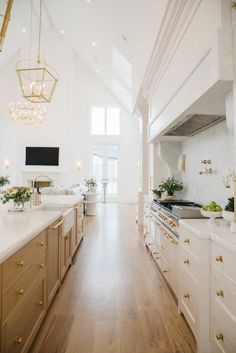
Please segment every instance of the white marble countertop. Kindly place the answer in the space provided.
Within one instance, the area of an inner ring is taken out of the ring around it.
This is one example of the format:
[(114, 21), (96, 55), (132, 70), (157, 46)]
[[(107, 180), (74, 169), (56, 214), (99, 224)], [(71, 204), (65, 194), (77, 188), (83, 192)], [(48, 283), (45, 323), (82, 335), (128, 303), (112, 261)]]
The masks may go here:
[(75, 206), (84, 199), (81, 195), (44, 195), (42, 198), (42, 202), (40, 206), (26, 209), (22, 212), (8, 212), (9, 205), (0, 205), (0, 264), (4, 261), (50, 225), (66, 211), (62, 208), (70, 208)]
[(28, 209), (23, 212), (8, 212), (8, 207), (1, 206), (0, 209), (0, 264), (4, 261), (27, 243), (61, 216), (63, 212), (57, 211)]
[(236, 233), (232, 233), (230, 230), (229, 225), (224, 219), (217, 219), (218, 225), (208, 225), (208, 219), (181, 219), (179, 222), (181, 230), (181, 226), (185, 227), (199, 238), (208, 238), (216, 242), (228, 250), (234, 252), (236, 255)]

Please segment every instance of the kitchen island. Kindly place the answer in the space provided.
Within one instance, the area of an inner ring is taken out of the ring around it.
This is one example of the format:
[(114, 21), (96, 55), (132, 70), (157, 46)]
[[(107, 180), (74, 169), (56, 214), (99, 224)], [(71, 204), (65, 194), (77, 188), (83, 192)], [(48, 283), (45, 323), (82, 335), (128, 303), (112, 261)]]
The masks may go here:
[(40, 206), (29, 208), (21, 212), (9, 212), (6, 205), (0, 207), (0, 301), (1, 333), (0, 337), (1, 353), (27, 352), (58, 289), (72, 262), (73, 257), (83, 237), (84, 228), (83, 201), (82, 196), (44, 196)]

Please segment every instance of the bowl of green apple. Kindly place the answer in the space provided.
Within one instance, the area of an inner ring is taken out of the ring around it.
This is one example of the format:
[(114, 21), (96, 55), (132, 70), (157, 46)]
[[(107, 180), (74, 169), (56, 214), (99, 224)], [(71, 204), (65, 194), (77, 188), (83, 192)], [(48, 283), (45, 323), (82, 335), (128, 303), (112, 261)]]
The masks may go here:
[(216, 217), (217, 218), (221, 218), (222, 216), (222, 210), (221, 206), (216, 203), (215, 201), (211, 201), (211, 202), (207, 204), (202, 207), (201, 212), (204, 217), (209, 218), (209, 222), (207, 222), (211, 225), (217, 225)]

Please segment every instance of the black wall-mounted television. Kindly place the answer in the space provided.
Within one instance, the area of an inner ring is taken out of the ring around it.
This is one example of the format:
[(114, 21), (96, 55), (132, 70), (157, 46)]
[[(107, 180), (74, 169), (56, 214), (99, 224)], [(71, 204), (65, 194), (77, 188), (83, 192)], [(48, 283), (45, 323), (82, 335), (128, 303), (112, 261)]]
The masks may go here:
[(57, 147), (26, 147), (26, 152), (25, 165), (30, 166), (36, 166), (40, 165), (41, 166), (58, 166), (59, 164), (59, 148)]

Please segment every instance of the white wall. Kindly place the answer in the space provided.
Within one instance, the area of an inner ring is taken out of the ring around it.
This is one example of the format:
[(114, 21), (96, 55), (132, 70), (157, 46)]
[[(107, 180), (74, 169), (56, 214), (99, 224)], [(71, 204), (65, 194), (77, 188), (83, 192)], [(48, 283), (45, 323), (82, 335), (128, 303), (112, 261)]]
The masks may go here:
[[(234, 138), (227, 128), (225, 121), (183, 142), (182, 147), (182, 154), (186, 154), (186, 172), (182, 174), (182, 179), (185, 187), (183, 195), (184, 198), (204, 204), (213, 200), (224, 206), (226, 203), (232, 192), (224, 187), (222, 180), (222, 175), (225, 169), (234, 167), (235, 149), (234, 142)], [(200, 175), (198, 171), (203, 170), (201, 163), (203, 159), (211, 159), (214, 173), (211, 175)]]
[[(46, 105), (47, 111), (44, 121), (40, 126), (17, 125), (12, 122), (8, 111), (8, 103), (16, 101), (20, 98), (15, 70), (16, 61), (20, 59), (20, 51), (0, 70), (0, 174), (10, 174), (12, 184), (20, 183), (39, 174), (46, 174), (53, 178), (56, 185), (69, 185), (81, 182), (81, 177), (90, 177), (90, 166), (91, 140), (89, 134), (89, 106), (94, 105), (119, 105), (113, 94), (102, 84), (98, 77), (87, 68), (61, 36), (52, 30), (47, 35), (47, 41), (44, 45), (43, 51), (47, 53), (47, 60), (49, 64), (56, 68), (59, 74), (59, 80), (52, 103)], [(137, 162), (139, 158), (138, 153), (138, 123), (126, 110), (121, 107), (121, 137), (119, 142), (120, 146), (119, 191), (119, 201), (134, 201), (138, 188), (138, 169)], [(28, 167), (24, 166), (25, 150), (26, 145), (39, 146), (60, 146), (60, 167)], [(3, 163), (6, 158), (11, 162), (11, 168), (6, 170)], [(81, 160), (81, 170), (77, 170), (75, 164), (77, 160)]]

